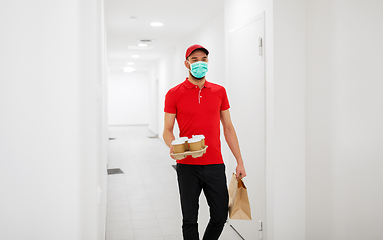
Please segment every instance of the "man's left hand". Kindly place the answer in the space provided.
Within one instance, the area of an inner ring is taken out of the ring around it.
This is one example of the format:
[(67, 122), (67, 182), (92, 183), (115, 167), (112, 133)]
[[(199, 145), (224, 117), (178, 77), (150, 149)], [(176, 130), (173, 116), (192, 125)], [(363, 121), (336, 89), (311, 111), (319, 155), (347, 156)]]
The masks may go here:
[(237, 165), (236, 170), (237, 180), (239, 180), (245, 177), (246, 177), (246, 173), (245, 169), (243, 165)]

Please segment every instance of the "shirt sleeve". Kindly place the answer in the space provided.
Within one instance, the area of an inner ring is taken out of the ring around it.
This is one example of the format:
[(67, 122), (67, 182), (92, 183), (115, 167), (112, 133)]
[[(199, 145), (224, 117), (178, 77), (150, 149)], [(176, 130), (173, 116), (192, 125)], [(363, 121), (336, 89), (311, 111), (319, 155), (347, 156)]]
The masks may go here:
[(222, 91), (222, 98), (221, 109), (219, 110), (223, 111), (226, 110), (230, 108), (230, 106), (227, 95), (225, 88), (223, 86)]
[(165, 97), (165, 103), (164, 112), (174, 114), (176, 114), (177, 111), (175, 102), (174, 95), (171, 91), (168, 91), (168, 92)]

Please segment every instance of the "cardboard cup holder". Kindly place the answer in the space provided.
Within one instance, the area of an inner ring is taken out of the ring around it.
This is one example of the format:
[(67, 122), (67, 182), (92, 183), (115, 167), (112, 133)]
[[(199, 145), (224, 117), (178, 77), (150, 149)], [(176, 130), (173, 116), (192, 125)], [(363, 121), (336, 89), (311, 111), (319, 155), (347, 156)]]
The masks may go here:
[(176, 160), (180, 160), (185, 158), (189, 155), (190, 155), (194, 158), (201, 157), (205, 152), (206, 154), (206, 150), (208, 146), (206, 146), (202, 149), (197, 151), (186, 151), (182, 153), (172, 153), (171, 156), (173, 156)]

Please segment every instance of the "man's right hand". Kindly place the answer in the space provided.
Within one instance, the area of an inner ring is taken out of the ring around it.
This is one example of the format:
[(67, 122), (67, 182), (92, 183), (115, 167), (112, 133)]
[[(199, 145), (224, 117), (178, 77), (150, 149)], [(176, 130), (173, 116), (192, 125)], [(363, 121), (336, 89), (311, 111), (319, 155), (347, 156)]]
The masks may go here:
[[(173, 153), (173, 147), (171, 144), (170, 149), (170, 154), (174, 154)], [(170, 156), (172, 159), (177, 160), (171, 155)]]

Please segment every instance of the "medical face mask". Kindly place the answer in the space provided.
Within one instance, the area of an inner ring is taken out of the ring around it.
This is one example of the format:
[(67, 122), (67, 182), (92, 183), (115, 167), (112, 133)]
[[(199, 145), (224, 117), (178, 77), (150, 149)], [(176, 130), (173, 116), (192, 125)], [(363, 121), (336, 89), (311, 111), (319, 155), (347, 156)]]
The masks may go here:
[(208, 70), (208, 66), (207, 62), (199, 61), (198, 62), (192, 63), (189, 62), (190, 66), (190, 71), (192, 75), (196, 78), (203, 78)]

